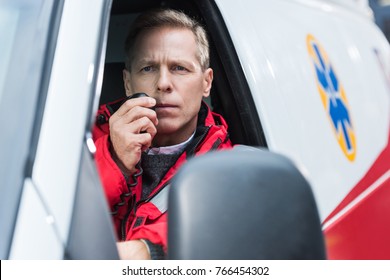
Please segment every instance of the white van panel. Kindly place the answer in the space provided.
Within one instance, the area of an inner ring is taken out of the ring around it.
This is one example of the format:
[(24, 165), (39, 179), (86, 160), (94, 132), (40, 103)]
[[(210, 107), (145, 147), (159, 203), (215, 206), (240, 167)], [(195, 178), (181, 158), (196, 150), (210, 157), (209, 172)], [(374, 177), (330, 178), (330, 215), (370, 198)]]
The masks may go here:
[(101, 30), (101, 20), (104, 4), (103, 0), (97, 1), (93, 0), (81, 1), (74, 0), (65, 2), (54, 60), (45, 109), (32, 177), (48, 206), (58, 225), (60, 235), (64, 244), (67, 240), (73, 208), (76, 184), (79, 173), (80, 156), (83, 142), (83, 136), (89, 115), (87, 109), (89, 105), (93, 87), (93, 78), (96, 58), (99, 47), (99, 38)]
[[(366, 16), (323, 1), (249, 0), (244, 3), (231, 0), (218, 0), (217, 2), (235, 46), (253, 96), (270, 150), (282, 153), (290, 157), (307, 172), (308, 178), (312, 185), (318, 203), (321, 219), (325, 219), (351, 190), (364, 175), (387, 144), (389, 136), (390, 94), (383, 70), (388, 71), (388, 63), (382, 67), (377, 52), (385, 61), (389, 61), (389, 45), (379, 30)], [(328, 111), (324, 107), (317, 86), (318, 82), (313, 62), (306, 44), (309, 35), (313, 36), (327, 55), (340, 85), (344, 88), (346, 103), (356, 140), (356, 152), (353, 158), (348, 158), (337, 141)], [(236, 15), (246, 15), (241, 18)]]
[(32, 259), (44, 260), (51, 259), (62, 259), (64, 255), (64, 246), (59, 237), (56, 222), (53, 216), (47, 212), (45, 205), (31, 180), (27, 179), (24, 183), (22, 197), (19, 211), (9, 258), (12, 259), (19, 259), (23, 260)]

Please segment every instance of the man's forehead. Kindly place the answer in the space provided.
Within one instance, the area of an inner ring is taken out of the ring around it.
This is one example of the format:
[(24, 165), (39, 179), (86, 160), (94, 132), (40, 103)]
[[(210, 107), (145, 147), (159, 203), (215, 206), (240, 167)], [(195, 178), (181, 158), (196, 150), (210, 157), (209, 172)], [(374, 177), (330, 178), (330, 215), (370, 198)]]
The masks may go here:
[(164, 52), (171, 55), (171, 56), (179, 58), (183, 55), (193, 54), (196, 55), (197, 49), (197, 45), (193, 35), (191, 31), (187, 29), (161, 29), (152, 31), (145, 32), (138, 37), (135, 45), (134, 54), (140, 58), (150, 60), (156, 59), (156, 55), (160, 52)]
[(191, 30), (186, 28), (168, 27), (159, 27), (157, 28), (153, 28), (146, 30), (138, 35), (132, 52), (132, 66), (138, 66), (165, 63), (173, 64), (171, 63), (186, 65), (192, 64), (195, 68), (201, 67), (199, 57), (199, 50), (195, 38), (195, 36)]
[(148, 41), (153, 40), (157, 38), (163, 39), (170, 38), (179, 41), (195, 43), (195, 35), (191, 30), (187, 28), (178, 27), (164, 26), (160, 26), (162, 27), (157, 27), (145, 29), (138, 34), (135, 40), (136, 40), (135, 43), (138, 44), (145, 42), (143, 41)]

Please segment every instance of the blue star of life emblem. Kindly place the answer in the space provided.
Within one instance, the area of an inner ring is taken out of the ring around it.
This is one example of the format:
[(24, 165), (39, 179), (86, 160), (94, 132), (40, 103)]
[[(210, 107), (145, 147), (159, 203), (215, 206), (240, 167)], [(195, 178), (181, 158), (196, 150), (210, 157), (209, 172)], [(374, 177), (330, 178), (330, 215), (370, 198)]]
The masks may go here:
[(340, 146), (349, 160), (354, 160), (356, 153), (356, 143), (355, 136), (344, 90), (338, 79), (336, 74), (325, 52), (320, 45), (312, 35), (308, 35), (307, 40), (307, 45), (309, 53), (312, 59), (315, 70), (317, 81), (317, 86), (325, 109), (330, 119)]

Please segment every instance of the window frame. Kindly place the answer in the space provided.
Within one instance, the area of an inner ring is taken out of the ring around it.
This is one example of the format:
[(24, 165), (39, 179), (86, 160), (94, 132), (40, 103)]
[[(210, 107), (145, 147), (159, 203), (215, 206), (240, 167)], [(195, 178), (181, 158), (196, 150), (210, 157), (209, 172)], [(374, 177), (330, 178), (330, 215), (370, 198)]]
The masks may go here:
[[(7, 74), (4, 90), (0, 105), (0, 115), (6, 124), (3, 128), (2, 134), (6, 136), (0, 139), (0, 147), (2, 158), (0, 165), (0, 191), (2, 198), (0, 216), (1, 224), (0, 259), (5, 259), (9, 257), (23, 186), (24, 180), (31, 172), (31, 162), (34, 157), (44, 105), (46, 98), (52, 65), (63, 5), (63, 1), (46, 1), (30, 3), (23, 1), (16, 2), (12, 0), (12, 6), (23, 5), (33, 5), (37, 8), (36, 12), (28, 10), (30, 17), (36, 16), (35, 25), (31, 22), (25, 23), (30, 28), (35, 28), (30, 44), (23, 44), (17, 42), (13, 58), (18, 54), (17, 61), (11, 61), (11, 69)], [(27, 45), (32, 56), (24, 56), (23, 50)], [(27, 36), (21, 36), (23, 40)], [(19, 56), (21, 50), (23, 55)]]

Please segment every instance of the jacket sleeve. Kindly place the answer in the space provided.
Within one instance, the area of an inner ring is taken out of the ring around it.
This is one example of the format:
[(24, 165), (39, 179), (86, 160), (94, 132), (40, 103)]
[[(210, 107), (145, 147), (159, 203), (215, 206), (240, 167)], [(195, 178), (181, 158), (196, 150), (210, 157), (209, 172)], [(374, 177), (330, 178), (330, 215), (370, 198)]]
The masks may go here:
[(120, 201), (120, 195), (127, 191), (127, 183), (125, 178), (121, 171), (112, 158), (109, 150), (110, 148), (110, 143), (109, 139), (108, 134), (103, 136), (102, 136), (95, 140), (96, 152), (95, 156), (95, 160), (100, 177), (106, 197), (111, 208)]
[[(164, 259), (166, 255), (167, 251), (167, 212), (162, 213), (158, 214), (158, 211), (146, 209), (154, 206), (148, 205), (147, 204), (147, 208), (137, 211), (137, 216), (132, 226), (132, 230), (128, 232), (127, 240), (135, 240), (140, 239), (146, 241), (152, 259)], [(136, 224), (140, 216), (143, 218), (139, 225)]]

